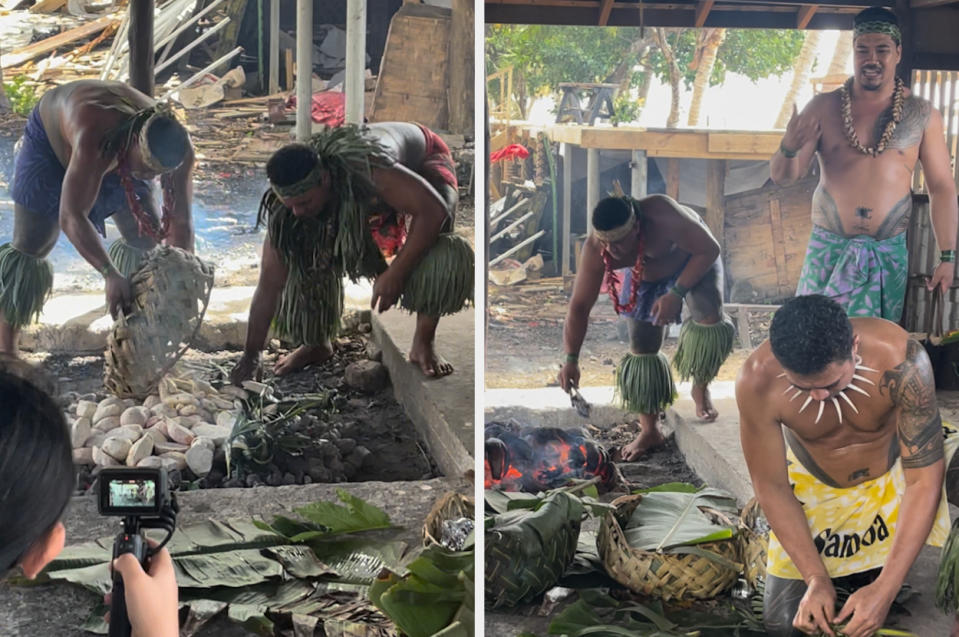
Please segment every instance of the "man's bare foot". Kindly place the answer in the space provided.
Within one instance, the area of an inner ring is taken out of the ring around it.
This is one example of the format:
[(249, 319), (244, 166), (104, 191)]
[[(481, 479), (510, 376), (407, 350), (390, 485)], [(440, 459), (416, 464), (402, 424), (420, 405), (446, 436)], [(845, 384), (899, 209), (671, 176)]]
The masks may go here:
[(409, 360), (420, 367), (424, 375), (431, 377), (442, 377), (451, 374), (454, 370), (453, 366), (441, 356), (435, 352), (431, 343), (423, 345), (414, 342), (409, 353)]
[(697, 417), (706, 422), (712, 422), (716, 420), (718, 416), (718, 411), (713, 407), (709, 393), (708, 386), (693, 385), (691, 395), (696, 406)]
[(3, 312), (0, 310), (0, 353), (18, 357), (19, 355), (17, 343), (18, 330), (4, 320)]
[(619, 452), (620, 460), (626, 462), (632, 462), (637, 460), (647, 452), (664, 444), (666, 440), (658, 426), (644, 428), (634, 441), (621, 448)]
[(279, 357), (274, 367), (274, 373), (278, 376), (282, 376), (300, 370), (309, 365), (322, 363), (331, 358), (333, 354), (332, 349), (330, 345), (307, 346), (303, 345), (298, 348), (289, 354)]

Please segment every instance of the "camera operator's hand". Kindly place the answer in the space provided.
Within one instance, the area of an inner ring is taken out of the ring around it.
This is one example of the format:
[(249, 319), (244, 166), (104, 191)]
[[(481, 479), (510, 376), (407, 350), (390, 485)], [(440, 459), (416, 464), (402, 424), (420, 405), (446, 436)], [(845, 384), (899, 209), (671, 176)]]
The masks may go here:
[[(172, 560), (168, 551), (164, 548), (151, 558), (148, 572), (144, 571), (134, 555), (125, 553), (113, 561), (113, 569), (121, 575), (123, 579), (127, 612), (132, 628), (133, 637), (177, 637), (179, 633), (178, 616), (178, 592)], [(150, 544), (155, 545), (151, 539)]]

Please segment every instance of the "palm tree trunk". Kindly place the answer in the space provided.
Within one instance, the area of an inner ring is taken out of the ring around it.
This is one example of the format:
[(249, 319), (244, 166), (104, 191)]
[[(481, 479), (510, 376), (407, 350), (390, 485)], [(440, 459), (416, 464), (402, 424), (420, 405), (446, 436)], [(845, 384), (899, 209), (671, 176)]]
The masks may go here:
[(698, 60), (687, 124), (694, 127), (700, 125), (702, 100), (717, 57), (718, 50), (726, 36), (726, 29), (722, 28), (705, 29), (700, 52), (695, 56)]
[(668, 41), (665, 29), (657, 27), (653, 29), (657, 43), (661, 50), (669, 68), (669, 78), (671, 90), (671, 105), (670, 112), (667, 119), (666, 128), (677, 128), (679, 119), (680, 85), (681, 76), (679, 67), (674, 53), (671, 46)]
[(821, 36), (821, 32), (817, 30), (807, 30), (801, 50), (794, 64), (794, 74), (791, 86), (786, 95), (779, 113), (775, 121), (774, 128), (785, 128), (791, 116), (793, 107), (796, 101), (799, 92), (809, 81), (809, 76), (815, 59), (815, 55)]
[(827, 75), (838, 75), (844, 73), (852, 53), (853, 43), (853, 31), (841, 31), (835, 49), (827, 71)]

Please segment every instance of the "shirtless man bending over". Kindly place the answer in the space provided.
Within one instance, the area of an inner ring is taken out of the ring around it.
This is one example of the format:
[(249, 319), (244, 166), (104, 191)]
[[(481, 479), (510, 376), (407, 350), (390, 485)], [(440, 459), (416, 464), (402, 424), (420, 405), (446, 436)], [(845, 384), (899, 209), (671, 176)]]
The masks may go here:
[[(851, 637), (868, 637), (882, 626), (890, 607), (924, 542), (941, 547), (951, 528), (942, 478), (951, 501), (957, 502), (958, 471), (953, 458), (958, 436), (945, 436), (936, 400), (933, 372), (923, 347), (892, 321), (875, 318), (848, 318), (840, 305), (820, 294), (791, 298), (774, 314), (769, 337), (745, 362), (736, 385), (743, 449), (756, 496), (771, 526), (763, 613), (767, 634), (777, 637), (819, 632), (835, 635), (831, 626), (848, 622), (844, 632)], [(835, 583), (857, 589), (837, 613)]]
[[(81, 255), (105, 278), (107, 304), (114, 317), (133, 300), (128, 276), (135, 271), (145, 253), (160, 240), (192, 252), (194, 240), (191, 216), (193, 150), (187, 132), (168, 108), (122, 82), (85, 80), (65, 84), (45, 93), (29, 117), (15, 162), (15, 173), (11, 192), (15, 205), (13, 241), (0, 246), (0, 352), (16, 353), (18, 330), (38, 316), (52, 288), (52, 270), (45, 258), (53, 248), (62, 229)], [(105, 236), (105, 218), (112, 216), (123, 238), (106, 251), (97, 235)], [(152, 194), (151, 179), (162, 174), (164, 218), (161, 223)]]

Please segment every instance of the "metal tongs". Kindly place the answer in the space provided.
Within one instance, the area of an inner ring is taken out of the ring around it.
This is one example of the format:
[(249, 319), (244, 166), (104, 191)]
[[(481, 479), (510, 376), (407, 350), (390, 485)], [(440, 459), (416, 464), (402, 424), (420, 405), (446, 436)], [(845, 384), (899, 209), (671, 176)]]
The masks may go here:
[(575, 408), (579, 416), (583, 418), (587, 418), (590, 416), (591, 406), (581, 394), (576, 386), (571, 384), (569, 393), (572, 407)]

